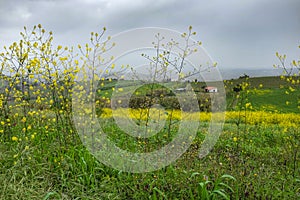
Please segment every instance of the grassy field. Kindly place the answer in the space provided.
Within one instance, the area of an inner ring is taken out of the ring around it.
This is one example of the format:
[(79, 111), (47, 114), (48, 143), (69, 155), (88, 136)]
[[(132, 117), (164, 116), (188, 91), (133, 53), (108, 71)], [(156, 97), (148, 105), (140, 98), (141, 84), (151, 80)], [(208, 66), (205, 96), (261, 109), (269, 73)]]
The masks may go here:
[[(208, 180), (213, 181), (207, 185), (207, 190), (213, 191), (216, 180), (226, 173), (232, 175), (237, 180), (225, 179), (220, 182), (229, 184), (233, 191), (224, 188), (231, 199), (299, 199), (299, 155), (295, 159), (293, 155), (299, 146), (299, 134), (297, 128), (289, 127), (287, 131), (282, 127), (276, 125), (260, 126), (241, 126), (239, 131), (236, 125), (229, 123), (225, 124), (224, 130), (213, 151), (205, 158), (199, 160), (198, 153), (199, 147), (207, 131), (207, 123), (202, 123), (196, 139), (188, 150), (181, 158), (171, 165), (155, 172), (139, 174), (134, 174), (117, 171), (105, 166), (95, 159), (80, 143), (76, 137), (74, 141), (60, 144), (57, 138), (61, 133), (54, 130), (37, 134), (36, 138), (23, 142), (1, 143), (1, 190), (0, 199), (150, 199), (199, 199), (201, 194), (200, 184)], [(143, 140), (130, 140), (126, 137), (118, 135), (118, 129), (112, 122), (108, 128), (115, 134), (111, 139), (132, 150), (143, 149), (148, 145), (155, 146), (161, 141), (152, 140), (145, 144)]]
[(295, 97), (300, 96), (300, 95), (299, 91), (294, 91), (292, 95), (287, 95), (286, 93), (287, 89), (266, 89), (258, 91), (253, 91), (253, 95), (249, 95), (249, 100), (253, 105), (256, 109), (261, 110), (272, 111), (272, 112), (276, 111), (282, 113), (299, 113), (297, 98)]
[[(299, 107), (298, 109), (299, 104), (300, 90), (290, 90), (289, 87), (290, 87), (288, 82), (279, 77), (255, 77), (254, 78), (250, 78), (246, 81), (250, 84), (247, 89), (250, 93), (247, 95), (247, 99), (252, 105), (254, 110), (261, 110), (273, 112), (286, 113), (299, 113)], [(235, 97), (237, 93), (231, 92), (233, 88), (237, 85), (242, 83), (245, 79), (237, 79), (233, 80), (229, 80), (224, 82), (227, 87), (227, 102), (228, 110), (233, 110), (236, 105)]]
[[(290, 91), (289, 84), (277, 77), (265, 77), (263, 78), (251, 78), (247, 81), (249, 86), (239, 93), (231, 91), (235, 86), (245, 81), (241, 79), (225, 81), (228, 102), (229, 106), (222, 134), (211, 152), (205, 158), (199, 158), (199, 150), (209, 130), (209, 113), (203, 114), (198, 128), (196, 137), (189, 148), (177, 161), (166, 167), (152, 172), (142, 173), (131, 173), (119, 171), (104, 165), (93, 156), (82, 143), (76, 131), (68, 122), (67, 114), (63, 110), (61, 115), (56, 115), (51, 103), (47, 103), (43, 109), (33, 106), (26, 113), (26, 117), (14, 110), (10, 114), (9, 118), (2, 118), (0, 126), (0, 194), (0, 199), (130, 199), (300, 199), (300, 125), (298, 104), (299, 90)], [(105, 116), (105, 112), (101, 112), (102, 116), (100, 122), (104, 130), (110, 133), (109, 138), (118, 146), (133, 152), (150, 152), (163, 146), (177, 136), (178, 126), (181, 118), (176, 115), (168, 116), (167, 121), (157, 135), (145, 139), (136, 137), (130, 137), (120, 129), (114, 120), (109, 115)], [(98, 98), (107, 101), (111, 95), (114, 82), (106, 82), (98, 93)], [(198, 89), (199, 96), (205, 96), (201, 91), (202, 83), (196, 83), (193, 87)], [(143, 88), (137, 95), (148, 95)], [(146, 123), (144, 119), (134, 119), (141, 123)], [(172, 96), (171, 92), (165, 91), (164, 95)], [(27, 107), (23, 105), (19, 109)], [(143, 113), (145, 110), (137, 110)]]

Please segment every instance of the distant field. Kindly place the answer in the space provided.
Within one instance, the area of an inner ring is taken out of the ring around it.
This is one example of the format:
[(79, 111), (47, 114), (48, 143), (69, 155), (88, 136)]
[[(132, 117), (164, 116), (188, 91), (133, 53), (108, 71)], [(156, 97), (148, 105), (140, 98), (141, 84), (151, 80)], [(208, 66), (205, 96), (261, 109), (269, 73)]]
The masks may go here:
[[(249, 81), (251, 89), (252, 88), (257, 88), (261, 85), (259, 84), (263, 84), (263, 88), (268, 89), (280, 88), (280, 86), (286, 86), (290, 85), (285, 81), (283, 80), (278, 76), (271, 76), (269, 77), (250, 77), (248, 81)], [(233, 86), (242, 82), (245, 79), (240, 79), (241, 78), (237, 79), (232, 79), (227, 81), (231, 81)]]
[[(300, 96), (300, 91), (296, 90), (292, 92), (288, 90), (288, 83), (279, 77), (254, 77), (248, 79), (249, 87), (248, 101), (251, 103), (253, 110), (260, 110), (273, 112), (288, 113), (290, 112), (295, 113), (299, 113), (300, 111), (297, 107), (298, 107), (298, 100)], [(233, 88), (244, 81), (244, 79), (234, 79), (225, 81), (226, 90), (227, 110), (234, 110), (237, 103), (235, 97), (238, 93), (234, 92)], [(117, 87), (113, 90), (117, 90), (120, 86), (115, 79), (111, 81), (104, 81), (102, 85), (98, 94), (103, 100), (103, 97), (110, 98), (113, 92), (112, 88)], [(198, 97), (199, 101), (204, 102), (209, 99), (209, 95), (203, 92), (203, 88), (206, 84), (202, 82), (191, 83), (194, 90)], [(153, 94), (162, 94), (167, 97), (169, 97), (168, 100), (172, 100), (172, 98), (176, 98), (173, 93), (169, 90), (165, 88), (160, 87), (156, 85), (153, 89)], [(136, 92), (131, 98), (135, 96), (140, 96), (138, 97), (149, 95), (149, 88), (144, 86), (139, 88), (134, 92)], [(128, 80), (128, 84), (122, 84), (122, 89), (126, 90), (132, 90), (130, 89), (137, 86), (134, 83)], [(177, 87), (185, 87), (185, 83), (183, 83)], [(118, 95), (120, 93), (118, 91), (114, 94)], [(122, 94), (124, 95), (124, 91)]]
[(253, 91), (253, 94), (249, 95), (249, 100), (252, 104), (255, 110), (262, 110), (274, 112), (291, 113), (299, 113), (298, 104), (298, 100), (300, 95), (300, 91), (296, 91), (289, 94), (284, 93), (288, 90), (284, 89), (263, 89), (257, 92)]
[[(273, 112), (288, 113), (290, 112), (295, 113), (299, 113), (298, 105), (298, 101), (300, 96), (300, 91), (298, 90), (293, 91), (293, 92), (289, 90), (289, 84), (285, 81), (278, 77), (255, 77), (253, 78), (249, 78), (248, 83), (249, 81), (249, 88), (248, 101), (251, 103), (254, 110), (260, 110)], [(234, 92), (232, 92), (233, 87), (237, 85), (242, 83), (243, 79), (235, 79), (227, 82), (227, 101), (229, 105), (234, 100), (233, 98)], [(228, 107), (228, 109), (233, 109), (232, 107)]]

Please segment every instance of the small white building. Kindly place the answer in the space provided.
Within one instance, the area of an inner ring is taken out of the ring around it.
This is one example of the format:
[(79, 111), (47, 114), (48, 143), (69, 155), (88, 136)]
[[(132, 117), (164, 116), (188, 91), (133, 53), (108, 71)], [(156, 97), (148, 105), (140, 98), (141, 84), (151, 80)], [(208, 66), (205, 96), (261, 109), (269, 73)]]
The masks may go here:
[(177, 88), (175, 91), (179, 92), (183, 92), (186, 91), (186, 88)]
[(218, 92), (218, 91), (217, 87), (214, 87), (208, 86), (204, 88), (204, 91), (208, 93), (214, 93)]

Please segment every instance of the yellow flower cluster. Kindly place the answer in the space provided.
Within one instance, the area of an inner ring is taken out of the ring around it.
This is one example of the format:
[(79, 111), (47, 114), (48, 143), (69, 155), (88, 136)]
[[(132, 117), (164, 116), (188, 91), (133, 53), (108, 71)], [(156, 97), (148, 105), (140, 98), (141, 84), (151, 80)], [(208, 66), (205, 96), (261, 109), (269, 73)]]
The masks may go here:
[[(281, 113), (273, 113), (262, 111), (250, 111), (246, 113), (246, 116), (241, 116), (239, 112), (235, 111), (225, 112), (225, 122), (231, 122), (240, 118), (242, 118), (243, 122), (251, 125), (260, 124), (266, 124), (264, 125), (273, 124), (277, 124), (281, 126), (290, 127), (296, 127), (300, 125), (300, 114), (290, 113), (283, 114)], [(158, 120), (161, 119), (166, 119), (167, 117), (171, 117), (175, 120), (182, 120), (188, 117), (189, 119), (198, 120), (202, 122), (207, 122), (213, 119), (218, 120), (222, 120), (223, 113), (214, 113), (204, 112), (196, 113), (198, 112), (192, 113), (186, 113), (179, 110), (175, 110), (171, 111), (160, 109), (152, 108), (149, 112), (149, 118)], [(132, 119), (146, 120), (148, 111), (145, 109), (118, 109), (113, 111), (105, 107), (101, 115), (102, 118), (121, 117), (127, 118), (128, 117)]]

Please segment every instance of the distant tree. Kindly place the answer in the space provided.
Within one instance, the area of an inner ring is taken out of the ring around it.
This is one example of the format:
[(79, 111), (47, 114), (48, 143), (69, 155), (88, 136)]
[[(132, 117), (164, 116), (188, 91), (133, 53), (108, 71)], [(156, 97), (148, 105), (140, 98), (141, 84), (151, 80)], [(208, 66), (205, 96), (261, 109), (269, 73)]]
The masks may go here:
[(244, 79), (249, 78), (249, 75), (248, 75), (244, 73), (243, 75), (238, 78), (240, 79)]
[(235, 92), (239, 92), (242, 91), (242, 85), (241, 84), (237, 84), (237, 85), (233, 87), (233, 91)]

